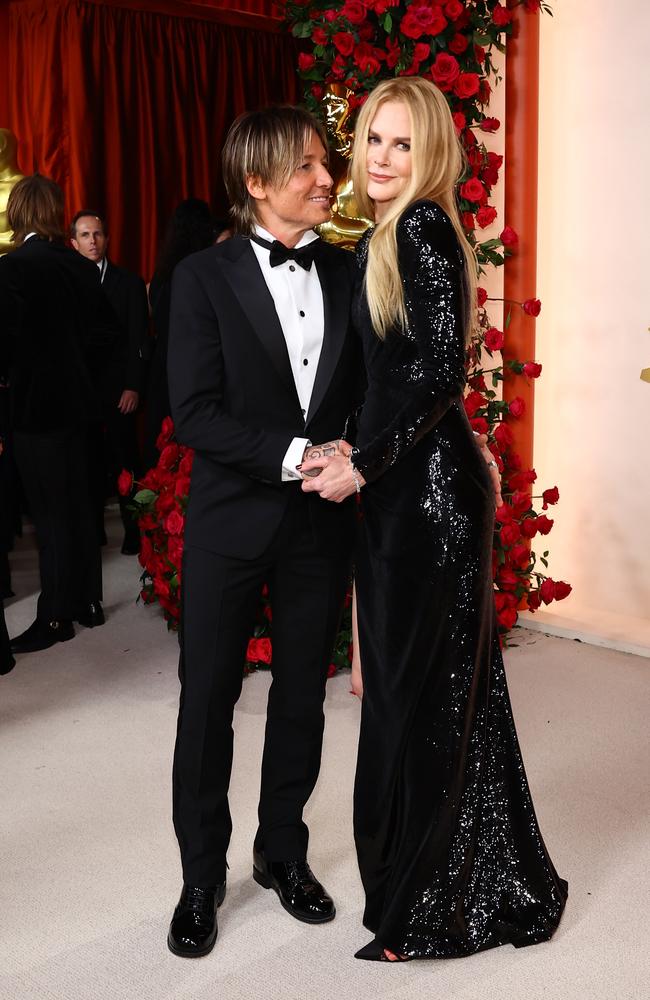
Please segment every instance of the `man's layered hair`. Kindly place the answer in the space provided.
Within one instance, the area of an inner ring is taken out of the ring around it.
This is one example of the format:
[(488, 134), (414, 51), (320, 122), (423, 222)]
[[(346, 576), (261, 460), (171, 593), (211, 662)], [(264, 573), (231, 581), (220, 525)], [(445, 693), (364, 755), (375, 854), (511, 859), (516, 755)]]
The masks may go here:
[(260, 183), (280, 189), (284, 187), (301, 162), (313, 131), (318, 135), (327, 151), (327, 139), (323, 125), (307, 111), (301, 108), (287, 105), (273, 107), (243, 114), (237, 118), (229, 129), (222, 152), (222, 166), (223, 178), (230, 204), (230, 212), (235, 232), (244, 235), (252, 233), (257, 222), (255, 198), (248, 192), (247, 178), (256, 178)]
[(41, 238), (56, 242), (65, 241), (64, 218), (64, 195), (58, 184), (51, 179), (36, 173), (19, 180), (9, 194), (6, 211), (9, 227), (13, 231), (12, 242), (18, 245), (22, 244), (29, 233), (35, 233)]

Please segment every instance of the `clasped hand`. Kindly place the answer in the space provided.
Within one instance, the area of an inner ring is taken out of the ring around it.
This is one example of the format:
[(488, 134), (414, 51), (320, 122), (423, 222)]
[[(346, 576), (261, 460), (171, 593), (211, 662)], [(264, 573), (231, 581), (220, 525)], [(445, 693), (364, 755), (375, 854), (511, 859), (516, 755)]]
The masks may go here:
[(303, 478), (302, 488), (304, 492), (318, 492), (322, 498), (336, 502), (341, 502), (357, 491), (355, 474), (360, 486), (366, 482), (358, 471), (354, 472), (350, 457), (353, 448), (343, 439), (305, 448), (302, 464), (298, 468)]

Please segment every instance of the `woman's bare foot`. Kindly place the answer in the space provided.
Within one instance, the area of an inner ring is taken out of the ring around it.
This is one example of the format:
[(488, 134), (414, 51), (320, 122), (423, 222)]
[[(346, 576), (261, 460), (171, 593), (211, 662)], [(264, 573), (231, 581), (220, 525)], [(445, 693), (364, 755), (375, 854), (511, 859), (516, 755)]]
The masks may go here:
[(394, 953), (387, 949), (384, 949), (384, 954), (387, 960), (393, 962), (402, 962), (409, 961), (409, 957), (404, 955), (399, 955)]

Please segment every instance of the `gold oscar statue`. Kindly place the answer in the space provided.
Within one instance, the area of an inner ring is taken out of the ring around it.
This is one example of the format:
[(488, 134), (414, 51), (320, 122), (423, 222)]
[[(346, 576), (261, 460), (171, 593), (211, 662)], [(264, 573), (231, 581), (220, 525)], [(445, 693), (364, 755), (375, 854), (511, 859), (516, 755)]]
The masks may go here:
[(330, 172), (334, 179), (334, 199), (331, 219), (317, 228), (320, 236), (326, 241), (348, 249), (353, 249), (359, 239), (372, 222), (361, 215), (354, 194), (351, 182), (348, 178), (348, 162), (352, 153), (353, 134), (348, 130), (347, 123), (351, 114), (348, 99), (351, 93), (343, 84), (333, 84), (328, 86), (323, 102), (326, 114), (326, 125), (331, 145)]
[(7, 202), (11, 191), (15, 184), (22, 179), (23, 175), (19, 173), (16, 159), (17, 141), (15, 135), (8, 129), (0, 128), (0, 255), (13, 248), (11, 241), (12, 233), (8, 226), (6, 211)]

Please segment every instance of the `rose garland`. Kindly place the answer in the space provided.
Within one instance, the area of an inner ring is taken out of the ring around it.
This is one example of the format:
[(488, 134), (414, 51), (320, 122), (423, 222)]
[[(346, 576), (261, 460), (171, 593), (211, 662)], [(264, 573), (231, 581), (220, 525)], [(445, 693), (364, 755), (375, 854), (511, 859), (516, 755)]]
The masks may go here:
[[(351, 92), (350, 105), (358, 109), (379, 80), (398, 75), (419, 75), (431, 80), (446, 94), (466, 156), (466, 170), (458, 185), (458, 199), (464, 227), (475, 250), (482, 274), (487, 266), (499, 266), (517, 250), (518, 234), (507, 224), (497, 238), (481, 240), (479, 232), (495, 222), (498, 211), (488, 203), (503, 163), (503, 156), (487, 149), (479, 133), (497, 133), (501, 122), (486, 113), (493, 85), (501, 81), (491, 53), (505, 51), (505, 37), (512, 32), (513, 9), (495, 0), (420, 0), (288, 0), (284, 6), (288, 26), (306, 44), (298, 59), (299, 73), (305, 85), (305, 103), (316, 115), (322, 112), (321, 102), (328, 84), (344, 84)], [(489, 446), (502, 473), (504, 503), (497, 513), (493, 558), (497, 617), (502, 636), (515, 625), (522, 602), (531, 611), (569, 595), (570, 584), (553, 580), (537, 569), (538, 561), (547, 569), (548, 550), (538, 556), (530, 547), (534, 536), (544, 537), (552, 528), (553, 520), (535, 510), (534, 501), (542, 499), (542, 511), (560, 499), (557, 486), (532, 496), (535, 470), (522, 468), (521, 458), (514, 450), (510, 423), (522, 417), (526, 406), (520, 396), (507, 403), (496, 396), (504, 375), (503, 364), (492, 364), (493, 354), (502, 350), (506, 334), (491, 323), (486, 306), (487, 292), (478, 288), (479, 331), (471, 347), (465, 408), (474, 429), (489, 436)], [(538, 378), (543, 366), (533, 360), (509, 361), (509, 377)], [(522, 303), (508, 303), (533, 318), (540, 313), (541, 301), (531, 298)], [(516, 0), (531, 14), (551, 10), (543, 0)]]

